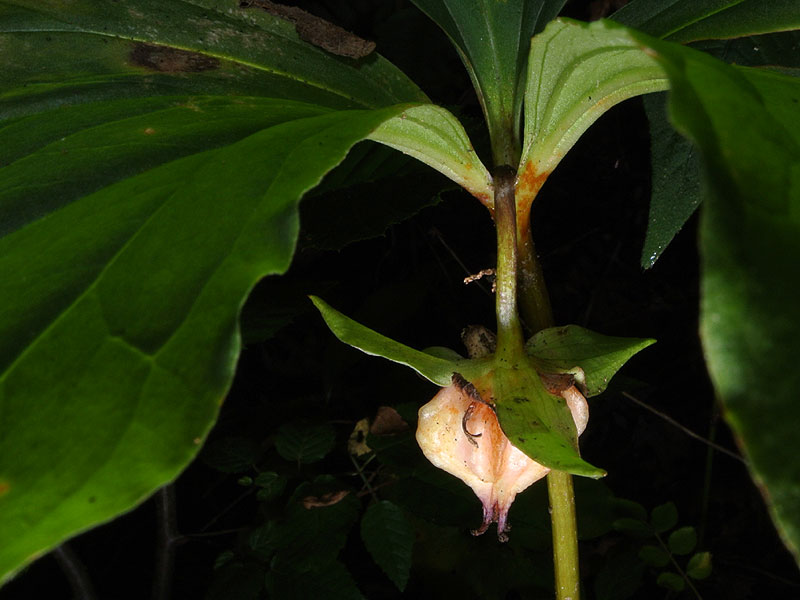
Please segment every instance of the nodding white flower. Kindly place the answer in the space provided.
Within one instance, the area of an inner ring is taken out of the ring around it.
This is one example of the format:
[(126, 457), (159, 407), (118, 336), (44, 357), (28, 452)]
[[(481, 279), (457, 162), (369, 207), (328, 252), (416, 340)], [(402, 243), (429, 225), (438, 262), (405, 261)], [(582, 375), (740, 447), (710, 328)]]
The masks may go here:
[[(496, 522), (499, 541), (508, 541), (507, 532), (510, 528), (507, 519), (508, 512), (517, 494), (545, 476), (550, 469), (534, 461), (513, 445), (502, 431), (493, 407), (481, 400), (473, 386), (456, 376), (452, 385), (442, 388), (434, 398), (420, 409), (416, 439), (424, 454), (433, 465), (461, 479), (474, 491), (483, 504), (483, 523), (472, 535), (479, 535), (485, 532), (491, 523)], [(580, 436), (588, 421), (588, 405), (583, 395), (574, 385), (558, 393), (567, 401)]]

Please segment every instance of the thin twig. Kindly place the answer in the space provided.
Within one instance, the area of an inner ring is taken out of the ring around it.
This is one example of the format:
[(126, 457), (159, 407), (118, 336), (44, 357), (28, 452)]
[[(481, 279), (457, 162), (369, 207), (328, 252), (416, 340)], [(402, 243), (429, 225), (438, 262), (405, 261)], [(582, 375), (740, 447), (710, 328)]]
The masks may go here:
[[(472, 276), (473, 272), (464, 264), (456, 253), (447, 243), (439, 230), (434, 227), (430, 229), (429, 233), (433, 238), (434, 236), (461, 268), (468, 277)], [(487, 287), (484, 282), (479, 280), (476, 280), (478, 287), (487, 295), (491, 297), (492, 293)]]
[(204, 532), (207, 530), (223, 516), (235, 507), (240, 502), (253, 493), (254, 489), (255, 488), (251, 487), (246, 490), (221, 511), (206, 523), (199, 531)]
[(365, 476), (362, 470), (362, 468), (358, 463), (353, 455), (349, 454), (350, 459), (356, 469), (357, 473), (364, 483), (365, 486), (369, 493), (372, 497), (375, 502), (378, 502), (378, 497), (373, 487), (370, 482)]
[(64, 543), (52, 552), (69, 582), (73, 593), (73, 597), (77, 600), (96, 600), (96, 595), (90, 578), (84, 564), (68, 544)]
[(153, 582), (152, 595), (153, 600), (169, 600), (172, 596), (172, 581), (175, 559), (175, 552), (177, 544), (185, 539), (180, 535), (177, 526), (176, 505), (174, 484), (168, 484), (160, 489), (155, 495), (157, 527), (157, 541), (154, 578)]
[(635, 403), (641, 407), (651, 412), (680, 430), (687, 435), (730, 457), (735, 459), (746, 465), (747, 461), (741, 456), (701, 436), (679, 423), (669, 416), (657, 410), (636, 398), (627, 392), (622, 391), (622, 395)]

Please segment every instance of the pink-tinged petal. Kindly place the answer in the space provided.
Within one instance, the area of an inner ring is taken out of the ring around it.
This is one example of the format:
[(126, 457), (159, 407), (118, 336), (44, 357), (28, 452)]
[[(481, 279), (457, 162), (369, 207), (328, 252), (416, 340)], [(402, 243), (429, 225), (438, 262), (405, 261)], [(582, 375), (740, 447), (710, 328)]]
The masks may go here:
[[(508, 528), (507, 515), (516, 495), (547, 474), (549, 469), (536, 462), (512, 445), (500, 428), (495, 412), (489, 405), (478, 401), (462, 386), (452, 385), (441, 389), (432, 400), (420, 409), (416, 438), (424, 454), (433, 465), (458, 477), (472, 489), (483, 504), (483, 524), (472, 533), (478, 535), (484, 533), (492, 522), (498, 522), (498, 539), (506, 541)], [(579, 434), (585, 429), (588, 418), (588, 408), (585, 398), (574, 386), (561, 393), (573, 414)]]

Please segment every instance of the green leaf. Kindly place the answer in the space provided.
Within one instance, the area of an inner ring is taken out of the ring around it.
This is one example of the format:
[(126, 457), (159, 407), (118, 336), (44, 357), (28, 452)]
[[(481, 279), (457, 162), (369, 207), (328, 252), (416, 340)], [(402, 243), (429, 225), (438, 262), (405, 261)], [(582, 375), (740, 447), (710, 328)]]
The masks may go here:
[(525, 129), (517, 195), (531, 201), (547, 177), (587, 128), (612, 106), (633, 96), (666, 89), (667, 82), (662, 67), (646, 53), (626, 29), (607, 20), (588, 24), (566, 19), (557, 19), (532, 40), (525, 96)]
[(339, 340), (358, 349), (367, 354), (382, 357), (397, 363), (410, 367), (437, 385), (444, 386), (450, 385), (453, 373), (458, 371), (460, 363), (440, 358), (411, 348), (384, 336), (350, 319), (330, 306), (319, 298), (311, 296), (311, 300), (320, 312), (326, 323)]
[(612, 525), (613, 529), (635, 538), (642, 539), (646, 539), (652, 537), (653, 531), (647, 523), (633, 518), (621, 518), (614, 521)]
[[(646, 269), (652, 267), (674, 237), (692, 215), (701, 202), (701, 176), (699, 152), (693, 144), (674, 129), (668, 121), (666, 107), (666, 94), (654, 94), (643, 97), (645, 110), (650, 126), (651, 139), (652, 193), (647, 231), (642, 253), (641, 264)], [(800, 66), (797, 49), (800, 44), (800, 32), (793, 31), (731, 40), (710, 40), (693, 45), (726, 62), (740, 65), (773, 67), (777, 65)]]
[(336, 434), (334, 428), (326, 423), (321, 424), (289, 423), (280, 427), (275, 437), (275, 446), (278, 452), (283, 458), (300, 463), (311, 463), (322, 459), (333, 449)]
[(662, 587), (675, 592), (680, 592), (684, 590), (685, 586), (685, 581), (680, 575), (670, 572), (662, 572), (657, 579), (657, 584)]
[(457, 49), (469, 73), (479, 97), (489, 128), (495, 164), (516, 164), (516, 155), (519, 151), (520, 116), (530, 38), (555, 17), (564, 5), (565, 0), (515, 0), (471, 2), (460, 0), (414, 0), (415, 4), (433, 19), (447, 34)]
[(227, 473), (239, 473), (250, 470), (258, 460), (261, 454), (261, 450), (256, 442), (250, 438), (240, 437), (226, 437), (211, 441), (203, 450), (201, 455), (204, 462), (213, 469)]
[(695, 528), (690, 526), (685, 526), (674, 531), (668, 538), (668, 547), (673, 554), (684, 555), (688, 554), (693, 551), (697, 543), (697, 534)]
[(266, 581), (267, 589), (271, 598), (280, 598), (284, 600), (316, 600), (320, 598), (325, 598), (331, 600), (364, 600), (364, 596), (360, 592), (352, 576), (339, 561), (328, 561), (307, 571), (301, 572), (296, 571), (291, 564), (281, 563), (277, 565), (273, 563), (271, 571), (267, 574)]
[[(210, 428), (232, 378), (240, 344), (235, 320), (244, 298), (260, 277), (287, 269), (297, 236), (297, 203), (301, 195), (344, 157), (349, 147), (395, 111), (350, 111), (310, 116), (320, 111), (288, 102), (270, 125), (265, 117), (249, 135), (222, 148), (202, 151), (160, 166), (62, 206), (48, 205), (51, 199), (63, 200), (53, 182), (69, 180), (73, 156), (56, 148), (44, 150), (40, 159), (21, 159), (0, 170), (0, 206), (14, 213), (14, 194), (25, 188), (33, 190), (21, 216), (0, 243), (0, 301), (0, 360), (3, 418), (0, 428), (0, 527), (9, 537), (0, 550), (0, 572), (4, 578), (20, 566), (73, 534), (131, 508), (181, 471), (191, 461)], [(81, 142), (61, 141), (95, 169), (103, 151), (89, 143), (109, 139), (83, 131)], [(122, 146), (142, 129), (116, 132)], [(38, 181), (44, 172), (50, 177), (40, 191)], [(80, 195), (67, 189), (63, 197)]]
[(627, 516), (642, 521), (647, 521), (648, 516), (645, 508), (640, 503), (623, 498), (614, 498), (613, 502), (613, 506), (616, 514)]
[(599, 394), (605, 390), (611, 377), (635, 354), (656, 342), (652, 339), (615, 337), (599, 334), (575, 325), (569, 325), (541, 330), (526, 342), (526, 352), (544, 367), (564, 371), (570, 371), (579, 366), (585, 377), (584, 383), (588, 397)]
[(651, 513), (650, 524), (657, 533), (663, 533), (675, 527), (678, 521), (678, 512), (674, 502), (668, 502), (654, 508)]
[(710, 552), (701, 552), (692, 556), (687, 565), (686, 572), (689, 577), (698, 580), (706, 579), (711, 574), (712, 566), (711, 556)]
[(287, 481), (286, 478), (274, 472), (261, 472), (255, 479), (255, 485), (260, 488), (257, 493), (257, 497), (259, 501), (269, 501), (281, 495), (285, 489)]
[(577, 475), (597, 478), (605, 476), (606, 472), (581, 459), (577, 449), (577, 434), (574, 419), (563, 397), (550, 394), (545, 388), (537, 372), (529, 364), (502, 365), (502, 359), (498, 359), (500, 365), (495, 368), (493, 378), (493, 396), (497, 414), (502, 430), (514, 445), (535, 461), (547, 467)]
[(642, 581), (645, 566), (634, 551), (630, 550), (616, 551), (612, 549), (606, 563), (595, 579), (594, 586), (595, 597), (599, 600), (626, 600), (633, 597), (642, 585)]
[(730, 38), (776, 31), (786, 31), (800, 28), (800, 14), (795, 0), (719, 0), (634, 0), (612, 15), (614, 20), (657, 37), (683, 43), (698, 40), (714, 38)]
[(674, 130), (667, 119), (665, 94), (654, 94), (643, 97), (645, 109), (650, 126), (652, 175), (652, 191), (648, 223), (640, 264), (646, 269), (652, 267), (672, 240), (700, 204), (700, 165), (695, 146)]
[(492, 179), (486, 168), (477, 156), (463, 127), (453, 114), (441, 107), (428, 104), (408, 108), (395, 117), (384, 122), (370, 134), (369, 138), (401, 151), (431, 166), (461, 186), (489, 207), (493, 205)]
[(800, 546), (800, 494), (796, 493), (800, 475), (800, 461), (793, 450), (800, 413), (795, 391), (800, 387), (800, 372), (792, 367), (791, 358), (800, 352), (800, 279), (786, 275), (797, 271), (800, 255), (800, 80), (777, 73), (750, 68), (732, 67), (696, 51), (649, 40), (671, 77), (670, 115), (676, 126), (699, 146), (705, 163), (707, 195), (701, 221), (702, 284), (701, 335), (712, 381), (725, 407), (725, 416), (746, 451), (754, 477), (765, 494), (770, 511), (787, 544), (797, 557)]
[(278, 547), (279, 543), (279, 531), (274, 521), (270, 521), (265, 524), (251, 531), (247, 539), (248, 545), (252, 551), (256, 553), (261, 559), (265, 561), (269, 559)]
[[(331, 480), (321, 478), (313, 483), (302, 483), (295, 491), (287, 509), (288, 517), (279, 530), (277, 543), (278, 549), (273, 568), (279, 565), (290, 565), (293, 572), (301, 573), (311, 571), (334, 560), (346, 543), (347, 537), (360, 512), (360, 503), (353, 493), (342, 494), (342, 486)], [(307, 499), (313, 499), (317, 503), (306, 503)], [(330, 494), (335, 495), (331, 498), (326, 501)]]
[(648, 565), (653, 567), (660, 568), (666, 566), (670, 560), (670, 555), (660, 547), (652, 545), (645, 545), (640, 550), (638, 555), (641, 560)]
[[(304, 247), (310, 247), (326, 250), (338, 250), (354, 242), (380, 236), (392, 225), (402, 222), (425, 208), (438, 204), (442, 200), (441, 191), (456, 188), (453, 184), (424, 165), (419, 165), (420, 169), (416, 172), (404, 173), (374, 181), (361, 182), (336, 190), (304, 199), (301, 208), (301, 225), (300, 244)], [(305, 301), (295, 302), (289, 306), (295, 313), (312, 308)], [(305, 282), (305, 293), (311, 287), (319, 283)], [(376, 149), (375, 144), (369, 144), (372, 150)]]
[(42, 110), (42, 104), (53, 107), (64, 97), (71, 103), (102, 99), (181, 94), (192, 90), (204, 93), (239, 94), (246, 90), (262, 95), (308, 101), (334, 107), (380, 107), (402, 102), (426, 102), (424, 94), (400, 71), (375, 53), (360, 61), (336, 57), (300, 39), (291, 23), (258, 10), (239, 8), (227, 2), (209, 10), (210, 2), (171, 0), (137, 0), (134, 11), (127, 3), (81, 0), (66, 7), (57, 0), (5, 0), (0, 11), (0, 32), (3, 36), (4, 74), (2, 89), (24, 88), (25, 94), (3, 99), (25, 113)]
[(412, 552), (414, 540), (414, 531), (403, 511), (393, 503), (384, 500), (369, 506), (361, 519), (361, 536), (370, 555), (397, 587), (401, 592), (405, 589), (408, 579), (412, 562)]

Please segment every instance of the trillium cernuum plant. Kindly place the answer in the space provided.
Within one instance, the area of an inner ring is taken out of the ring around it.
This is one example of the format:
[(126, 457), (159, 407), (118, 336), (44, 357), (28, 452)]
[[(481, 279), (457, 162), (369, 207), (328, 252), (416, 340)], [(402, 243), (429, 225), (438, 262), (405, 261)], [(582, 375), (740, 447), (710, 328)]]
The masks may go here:
[[(632, 0), (609, 19), (589, 24), (557, 17), (566, 0), (412, 0), (448, 35), (469, 74), (490, 135), (486, 153), (477, 153), (460, 119), (430, 98), (376, 46), (299, 9), (268, 0), (0, 0), (0, 583), (75, 535), (130, 511), (180, 475), (202, 448), (231, 386), (242, 348), (242, 306), (260, 280), (287, 272), (300, 237), (299, 202), (314, 189), (336, 191), (350, 178), (368, 181), (380, 169), (347, 171), (352, 158), (396, 149), (443, 174), (483, 205), (497, 232), (495, 315), (493, 341), (466, 355), (438, 346), (418, 351), (367, 329), (316, 298), (312, 299), (335, 335), (353, 347), (410, 367), (441, 389), (434, 399), (419, 398), (419, 444), (429, 460), (469, 484), (484, 505), (476, 533), (496, 522), (499, 539), (506, 539), (513, 497), (547, 474), (558, 599), (580, 597), (572, 475), (599, 479), (605, 472), (579, 450), (578, 436), (587, 424), (587, 400), (602, 392), (619, 367), (653, 340), (609, 337), (575, 325), (556, 326), (532, 234), (533, 200), (586, 129), (614, 105), (632, 97), (669, 90), (668, 111), (663, 98), (645, 102), (652, 133), (653, 196), (642, 264), (650, 267), (703, 198), (698, 247), (701, 263), (700, 333), (705, 360), (724, 413), (786, 545), (797, 557), (800, 544), (800, 461), (795, 450), (800, 372), (790, 362), (800, 351), (797, 266), (800, 262), (800, 83), (795, 66), (774, 59), (797, 54), (798, 0)], [(303, 571), (294, 560), (309, 553), (274, 550), (270, 535), (255, 581), (283, 581), (286, 589), (335, 563), (335, 555)], [(401, 588), (408, 579), (414, 535), (408, 527), (402, 540), (409, 553), (401, 574), (391, 551), (383, 554)], [(360, 509), (360, 498), (330, 489), (346, 519)], [(403, 512), (374, 495), (373, 525)], [(343, 565), (319, 578), (337, 585), (350, 579)], [(387, 216), (391, 208), (376, 194), (368, 200)], [(380, 235), (393, 216), (366, 234)], [(414, 31), (397, 38), (414, 44)], [(731, 50), (738, 65), (722, 62)]]
[(316, 297), (312, 299), (335, 335), (344, 342), (372, 354), (407, 365), (444, 389), (419, 410), (417, 440), (425, 456), (436, 466), (456, 476), (471, 487), (483, 504), (483, 521), (473, 534), (482, 534), (496, 521), (498, 539), (508, 540), (508, 512), (516, 495), (555, 469), (562, 472), (600, 478), (606, 473), (584, 461), (578, 453), (578, 437), (588, 425), (588, 408), (585, 396), (602, 392), (612, 375), (630, 356), (651, 344), (653, 340), (609, 338), (575, 326), (546, 328), (525, 342), (517, 307), (517, 233), (515, 189), (519, 184), (513, 170), (504, 166), (496, 169), (493, 177), (492, 212), (497, 229), (498, 257), (496, 276), (497, 336), (484, 328), (475, 337), (469, 327), (464, 330), (470, 357), (462, 357), (452, 350), (440, 348), (419, 352), (387, 338), (349, 319)]

